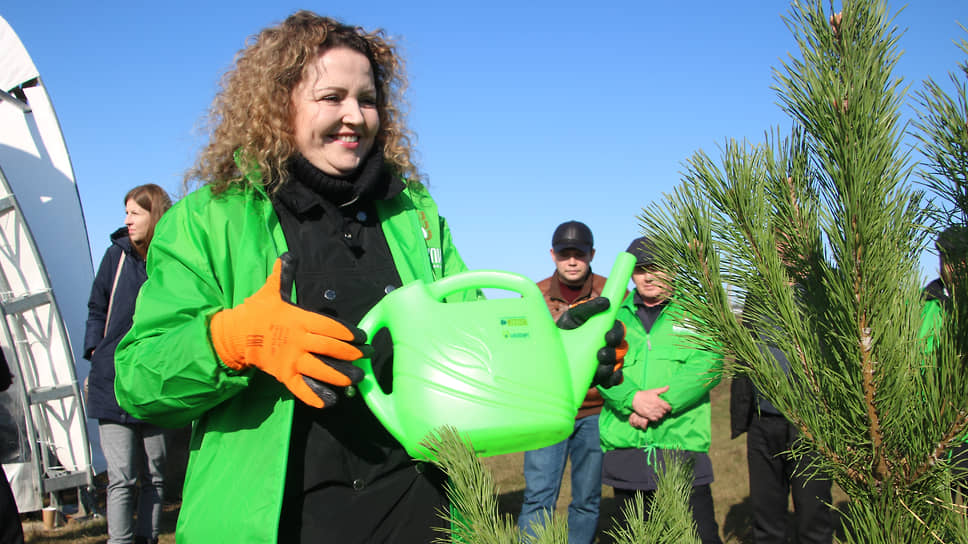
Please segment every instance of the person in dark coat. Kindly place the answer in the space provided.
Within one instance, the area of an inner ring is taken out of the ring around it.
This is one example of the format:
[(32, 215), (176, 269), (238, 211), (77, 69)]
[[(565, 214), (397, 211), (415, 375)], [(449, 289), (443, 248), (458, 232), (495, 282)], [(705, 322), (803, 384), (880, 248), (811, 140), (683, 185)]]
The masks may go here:
[[(24, 537), (18, 509), (11, 487), (1, 464), (0, 465), (0, 544), (20, 544), (24, 543)], [(13, 377), (9, 369), (4, 353), (0, 349), (0, 392), (8, 390), (13, 381)]]
[[(799, 437), (799, 432), (770, 401), (757, 390), (748, 376), (740, 375), (733, 378), (731, 385), (730, 411), (731, 419), (731, 439), (747, 432), (747, 453), (754, 542), (758, 544), (787, 543), (787, 514), (788, 496), (792, 494), (795, 516), (794, 532), (798, 543), (828, 544), (832, 541), (834, 529), (832, 514), (828, 505), (831, 504), (831, 481), (822, 475), (805, 472), (815, 451), (796, 460), (787, 455)], [(760, 331), (751, 331), (759, 341), (761, 351), (768, 352), (783, 371), (789, 373), (790, 364), (785, 354), (769, 342), (768, 335)]]
[[(166, 464), (166, 443), (163, 429), (136, 419), (119, 407), (114, 391), (115, 372), (114, 355), (118, 343), (131, 327), (138, 291), (147, 278), (145, 260), (156, 223), (171, 205), (170, 198), (162, 188), (154, 184), (136, 186), (124, 198), (126, 216), (125, 226), (112, 233), (111, 244), (102, 260), (93, 284), (88, 306), (89, 312), (86, 329), (84, 355), (91, 363), (91, 370), (86, 383), (87, 399), (87, 416), (98, 420), (101, 447), (108, 465), (107, 510), (109, 544), (127, 544), (131, 542), (157, 542), (158, 538)], [(133, 526), (136, 507), (138, 527)], [(139, 499), (138, 478), (142, 478)]]

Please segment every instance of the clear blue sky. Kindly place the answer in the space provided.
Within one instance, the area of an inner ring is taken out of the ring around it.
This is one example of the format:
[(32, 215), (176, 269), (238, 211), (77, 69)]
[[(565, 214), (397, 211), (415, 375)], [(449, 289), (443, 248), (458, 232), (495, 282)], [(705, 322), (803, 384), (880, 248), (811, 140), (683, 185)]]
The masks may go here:
[[(470, 268), (504, 269), (539, 280), (554, 270), (548, 254), (552, 230), (563, 220), (584, 220), (596, 235), (595, 271), (606, 274), (614, 258), (638, 233), (637, 213), (677, 184), (683, 161), (699, 148), (718, 156), (718, 146), (728, 137), (761, 142), (766, 128), (789, 124), (776, 104), (772, 71), (796, 46), (781, 17), (788, 9), (787, 1), (601, 1), (385, 2), (381, 0), (304, 5), (261, 1), (88, 2), (35, 0), (4, 3), (0, 11), (27, 47), (48, 88), (61, 123), (75, 171), (96, 266), (108, 244), (109, 234), (123, 223), (123, 195), (131, 186), (154, 181), (178, 196), (182, 177), (204, 139), (198, 128), (215, 91), (216, 82), (249, 35), (303, 7), (367, 28), (382, 27), (396, 39), (408, 63), (411, 125), (417, 135), (417, 156), (442, 212), (450, 221), (458, 247)], [(903, 30), (899, 74), (916, 90), (929, 75), (940, 81), (963, 59), (953, 40), (968, 37), (957, 23), (968, 24), (968, 3), (964, 0), (912, 0), (896, 20)], [(934, 275), (934, 257), (925, 257), (924, 273)], [(905, 4), (891, 1), (894, 12)]]

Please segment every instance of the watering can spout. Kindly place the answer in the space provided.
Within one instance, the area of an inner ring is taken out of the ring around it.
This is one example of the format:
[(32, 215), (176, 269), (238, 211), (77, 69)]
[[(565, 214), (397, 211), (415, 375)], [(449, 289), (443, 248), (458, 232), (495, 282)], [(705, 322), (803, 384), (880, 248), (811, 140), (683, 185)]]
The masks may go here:
[(636, 262), (635, 257), (627, 252), (622, 252), (616, 258), (601, 295), (609, 300), (609, 309), (592, 317), (584, 325), (572, 330), (561, 330), (561, 340), (567, 355), (572, 377), (574, 406), (580, 406), (587, 393), (597, 368), (596, 353), (603, 345), (605, 334), (612, 328), (619, 309), (627, 292), (627, 286)]

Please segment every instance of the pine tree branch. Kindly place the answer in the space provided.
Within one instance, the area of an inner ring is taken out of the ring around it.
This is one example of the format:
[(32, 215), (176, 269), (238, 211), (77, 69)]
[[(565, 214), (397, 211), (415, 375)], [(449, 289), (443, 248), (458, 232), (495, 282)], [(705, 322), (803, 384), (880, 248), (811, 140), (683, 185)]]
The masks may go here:
[[(934, 345), (944, 345), (933, 361), (925, 361), (918, 267), (930, 217), (921, 192), (908, 189), (910, 151), (902, 151), (900, 110), (906, 90), (892, 72), (898, 61), (898, 36), (884, 0), (843, 0), (841, 14), (824, 13), (825, 0), (794, 0), (787, 24), (794, 34), (800, 53), (774, 72), (781, 108), (792, 117), (795, 127), (792, 138), (758, 147), (728, 139), (717, 165), (700, 151), (689, 162), (683, 185), (665, 205), (650, 205), (646, 233), (670, 237), (668, 258), (682, 284), (689, 310), (721, 347), (709, 345), (744, 363), (733, 371), (746, 375), (801, 433), (803, 445), (821, 453), (812, 469), (827, 472), (851, 497), (846, 543), (957, 540), (968, 531), (944, 509), (920, 499), (947, 492), (950, 465), (943, 457), (968, 428), (967, 373), (968, 333), (959, 315), (968, 315), (968, 303), (946, 318)], [(939, 133), (921, 140), (934, 146), (935, 180), (955, 198), (955, 211), (968, 218), (968, 101), (931, 97), (924, 98)], [(731, 318), (721, 280), (744, 299), (742, 324)]]
[[(872, 443), (875, 460), (875, 470), (873, 476), (878, 484), (882, 483), (890, 472), (889, 464), (884, 454), (883, 441), (883, 436), (877, 408), (875, 404), (875, 397), (877, 389), (874, 378), (876, 363), (872, 355), (872, 344), (871, 331), (868, 326), (866, 313), (862, 313), (860, 321), (860, 349), (862, 364), (864, 396), (869, 420), (870, 421), (869, 432)], [(859, 289), (859, 280), (855, 287)]]
[(944, 544), (944, 540), (919, 516), (911, 510), (899, 495), (898, 498), (899, 503), (917, 520), (925, 529), (929, 531), (932, 536), (939, 542)]
[(939, 442), (936, 447), (930, 454), (925, 462), (910, 476), (909, 481), (915, 481), (921, 478), (926, 472), (932, 468), (942, 459), (946, 452), (950, 451), (954, 443), (960, 439), (968, 425), (968, 413), (961, 411), (955, 423), (952, 427)]
[(451, 505), (450, 511), (439, 513), (448, 526), (439, 530), (446, 535), (436, 541), (441, 543), (458, 542), (480, 544), (515, 544), (520, 537), (511, 517), (499, 515), (495, 488), (492, 476), (476, 457), (470, 444), (463, 439), (454, 427), (443, 427), (429, 435), (421, 442), (421, 446), (429, 451), (431, 461), (449, 475), (446, 489)]
[(797, 417), (792, 417), (788, 416), (792, 422), (807, 441), (817, 450), (819, 454), (828, 459), (836, 466), (842, 468), (849, 478), (857, 484), (862, 485), (868, 483), (865, 474), (855, 469), (848, 463), (837, 453), (815, 437), (810, 427)]

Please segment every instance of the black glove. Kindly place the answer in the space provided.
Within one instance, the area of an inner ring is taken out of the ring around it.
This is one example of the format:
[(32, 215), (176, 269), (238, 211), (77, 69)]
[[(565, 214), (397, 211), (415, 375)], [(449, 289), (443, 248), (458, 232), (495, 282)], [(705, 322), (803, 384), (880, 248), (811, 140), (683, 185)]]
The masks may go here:
[[(616, 320), (613, 326), (606, 334), (604, 339), (605, 344), (596, 354), (598, 365), (591, 386), (611, 387), (622, 382), (622, 368), (625, 356), (628, 350), (628, 345), (625, 339), (625, 329), (624, 324)], [(591, 317), (609, 309), (610, 301), (603, 297), (597, 297), (586, 302), (575, 305), (562, 314), (556, 323), (560, 329), (569, 330), (577, 328), (582, 325)]]
[[(282, 263), (280, 275), (280, 297), (287, 302), (292, 301), (292, 293), (298, 261), (296, 257), (287, 252), (280, 256)], [(312, 354), (317, 358), (335, 370), (347, 376), (353, 384), (359, 383), (363, 377), (363, 370), (349, 362), (327, 357), (317, 354)], [(325, 407), (330, 407), (338, 401), (338, 395), (332, 388), (333, 386), (317, 379), (304, 375), (303, 379), (306, 384), (323, 402)], [(363, 354), (364, 358), (372, 357), (372, 347), (366, 344), (355, 344)], [(365, 343), (366, 336), (364, 332), (344, 323), (352, 331), (358, 331)]]

